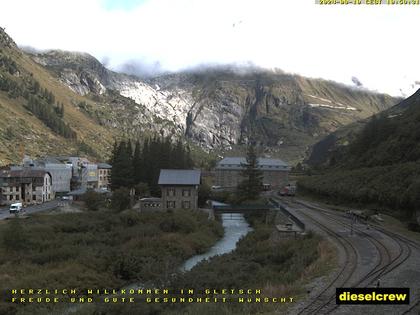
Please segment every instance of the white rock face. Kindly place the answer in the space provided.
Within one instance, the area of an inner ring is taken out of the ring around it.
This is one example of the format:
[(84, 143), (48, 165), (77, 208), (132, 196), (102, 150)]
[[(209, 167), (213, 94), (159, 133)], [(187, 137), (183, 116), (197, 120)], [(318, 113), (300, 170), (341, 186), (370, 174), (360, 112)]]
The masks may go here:
[(172, 91), (168, 91), (157, 89), (146, 83), (138, 81), (126, 81), (113, 86), (119, 91), (121, 95), (133, 99), (138, 104), (143, 104), (151, 113), (160, 118), (174, 123), (181, 131), (185, 131), (186, 127), (186, 118), (188, 113), (192, 106), (193, 101), (187, 92), (180, 89)]
[[(210, 69), (203, 71), (169, 74), (145, 80), (136, 77), (110, 71), (94, 58), (86, 54), (54, 51), (34, 56), (34, 60), (56, 72), (60, 80), (71, 89), (81, 95), (93, 94), (100, 95), (105, 93), (104, 98), (97, 102), (95, 110), (102, 109), (101, 123), (118, 128), (125, 134), (146, 132), (180, 136), (184, 135), (204, 148), (213, 148), (228, 149), (240, 142), (247, 142), (249, 137), (254, 136), (261, 145), (276, 147), (305, 147), (311, 140), (344, 124), (364, 118), (391, 105), (392, 101), (381, 96), (350, 90), (337, 84), (274, 72), (248, 71), (239, 72), (228, 69)], [(132, 99), (136, 104), (117, 95)]]
[(163, 120), (171, 122), (175, 128), (176, 134), (186, 135), (197, 142), (203, 147), (209, 149), (216, 147), (228, 148), (237, 143), (241, 135), (241, 121), (245, 113), (240, 105), (241, 101), (237, 99), (232, 95), (220, 93), (208, 98), (205, 92), (201, 92), (194, 91), (192, 85), (163, 87), (163, 85), (148, 83), (132, 77), (126, 77), (123, 79), (112, 81), (110, 88), (117, 90), (121, 95), (132, 99), (138, 104), (144, 105), (151, 114)]

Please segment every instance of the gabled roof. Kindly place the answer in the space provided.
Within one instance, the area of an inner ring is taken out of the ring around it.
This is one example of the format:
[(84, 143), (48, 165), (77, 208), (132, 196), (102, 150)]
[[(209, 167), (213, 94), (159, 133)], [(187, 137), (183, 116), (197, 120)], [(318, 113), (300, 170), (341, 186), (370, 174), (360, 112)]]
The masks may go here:
[(111, 169), (112, 167), (110, 164), (106, 163), (97, 163), (98, 170), (99, 169)]
[(161, 185), (199, 185), (200, 181), (201, 171), (199, 170), (172, 169), (171, 169), (161, 169), (158, 184)]
[(46, 173), (50, 175), (51, 174), (43, 170), (25, 169), (19, 169), (17, 170), (4, 170), (0, 171), (0, 177), (4, 177), (2, 178), (9, 177), (13, 178), (20, 177), (37, 178), (44, 177)]

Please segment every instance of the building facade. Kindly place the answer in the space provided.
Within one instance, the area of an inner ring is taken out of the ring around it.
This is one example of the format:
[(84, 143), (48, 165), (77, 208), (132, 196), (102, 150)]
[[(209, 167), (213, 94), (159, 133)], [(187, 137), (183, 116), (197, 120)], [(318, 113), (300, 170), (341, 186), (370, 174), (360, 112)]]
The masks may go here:
[(194, 170), (164, 169), (161, 170), (158, 183), (161, 188), (162, 195), (161, 199), (162, 199), (161, 207), (165, 210), (172, 209), (198, 209), (198, 190), (201, 179), (201, 172), (198, 170)]
[(97, 164), (98, 174), (98, 187), (99, 189), (108, 190), (110, 189), (110, 179), (112, 166), (106, 163), (99, 163)]
[(51, 174), (42, 170), (25, 169), (19, 170), (9, 170), (0, 170), (0, 205), (9, 205), (13, 203), (20, 202), (25, 205), (43, 203), (54, 199), (55, 197), (52, 185), (52, 178)]
[(86, 189), (98, 189), (98, 165), (90, 162), (88, 159), (79, 157), (66, 157), (66, 162), (72, 166), (72, 171), (71, 190)]
[(151, 197), (146, 197), (148, 198), (144, 198), (140, 199), (139, 204), (140, 202), (140, 211), (142, 212), (146, 212), (157, 211), (162, 210), (162, 200), (161, 198)]
[(46, 157), (35, 160), (28, 158), (23, 159), (23, 166), (12, 166), (11, 169), (14, 170), (19, 170), (28, 169), (45, 171), (51, 174), (52, 178), (52, 188), (55, 194), (56, 193), (62, 194), (70, 192), (70, 183), (72, 176), (72, 169), (71, 165), (63, 162), (56, 158), (52, 157)]
[[(226, 157), (217, 163), (215, 170), (215, 185), (219, 186), (225, 189), (235, 189), (244, 178), (240, 175), (244, 169), (243, 165), (247, 163), (245, 157)], [(263, 185), (272, 189), (278, 189), (287, 185), (289, 181), (288, 176), (290, 169), (287, 163), (279, 159), (259, 158), (258, 161), (258, 166), (263, 174)]]

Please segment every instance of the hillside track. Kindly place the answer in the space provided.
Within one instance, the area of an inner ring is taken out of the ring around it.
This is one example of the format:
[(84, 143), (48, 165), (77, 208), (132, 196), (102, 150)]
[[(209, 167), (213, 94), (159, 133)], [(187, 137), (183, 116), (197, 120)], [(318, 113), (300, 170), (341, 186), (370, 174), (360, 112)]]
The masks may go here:
[[(375, 310), (370, 306), (339, 306), (335, 304), (335, 287), (370, 287), (378, 285), (390, 287), (413, 287), (405, 285), (406, 281), (397, 281), (408, 278), (395, 276), (399, 272), (405, 272), (405, 267), (413, 268), (417, 262), (420, 267), (420, 245), (405, 237), (376, 225), (370, 224), (368, 225), (351, 215), (326, 208), (315, 204), (300, 200), (283, 198), (280, 202), (287, 206), (290, 211), (305, 222), (309, 228), (322, 233), (337, 246), (339, 257), (339, 268), (334, 274), (315, 295), (309, 296), (307, 304), (297, 310), (295, 314), (353, 314), (357, 313), (376, 314), (388, 313), (393, 314), (417, 314), (419, 303), (415, 297), (420, 283), (414, 284), (410, 306), (376, 306)], [(347, 274), (344, 282), (343, 278), (340, 274)], [(348, 274), (348, 269), (354, 271)], [(353, 254), (349, 255), (350, 248)]]

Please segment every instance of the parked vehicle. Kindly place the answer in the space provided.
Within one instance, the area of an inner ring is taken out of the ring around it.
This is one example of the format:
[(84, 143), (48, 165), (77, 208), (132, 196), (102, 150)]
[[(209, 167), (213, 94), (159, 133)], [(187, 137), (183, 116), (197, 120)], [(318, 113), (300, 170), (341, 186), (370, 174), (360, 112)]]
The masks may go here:
[(269, 184), (263, 184), (263, 191), (270, 191), (271, 189), (271, 185)]
[(14, 213), (19, 213), (22, 209), (22, 203), (14, 203), (10, 205), (9, 211), (11, 214)]
[(293, 186), (289, 184), (281, 189), (280, 188), (279, 195), (282, 196), (295, 196), (296, 192), (296, 186)]

